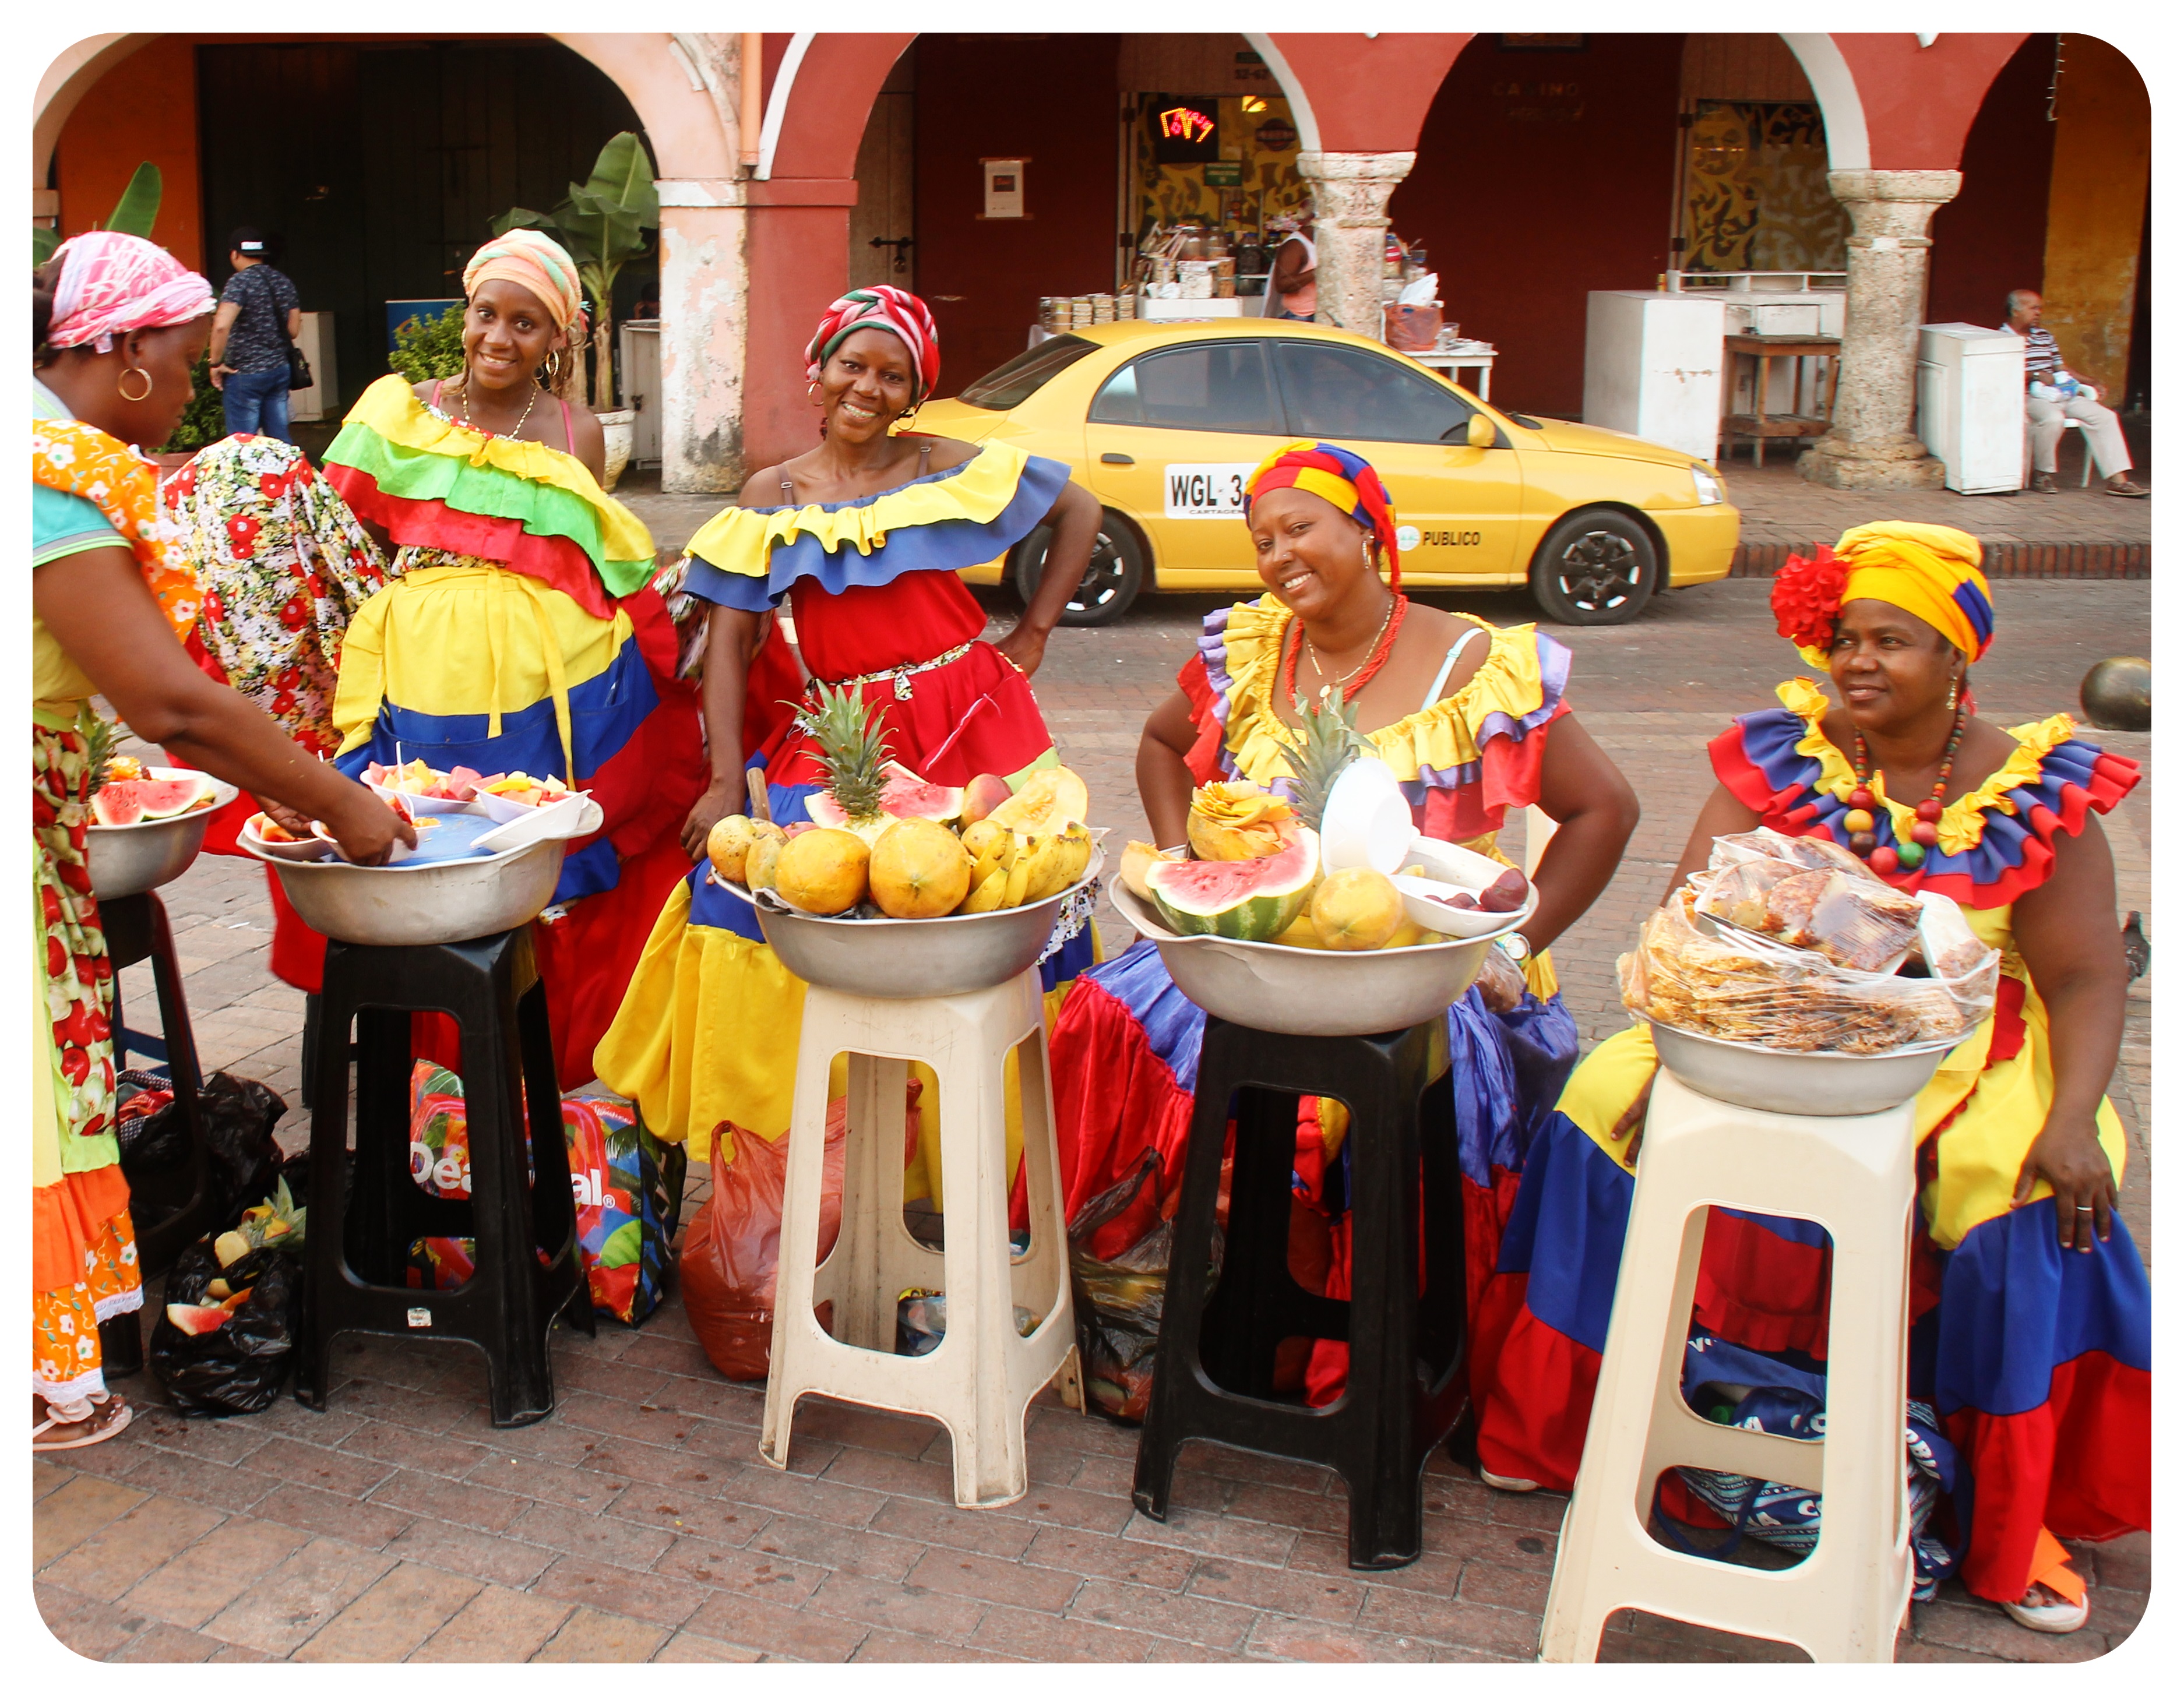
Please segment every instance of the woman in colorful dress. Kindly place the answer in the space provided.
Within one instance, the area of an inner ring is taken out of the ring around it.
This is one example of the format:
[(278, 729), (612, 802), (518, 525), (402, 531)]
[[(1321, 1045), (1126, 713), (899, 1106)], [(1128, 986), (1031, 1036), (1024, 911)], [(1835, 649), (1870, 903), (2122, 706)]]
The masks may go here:
[[(367, 389), (328, 451), (322, 480), (298, 451), (262, 437), (235, 437), (206, 448), (169, 484), (167, 522), (209, 590), (198, 634), (214, 670), (252, 693), (306, 746), (359, 776), (371, 761), (554, 777), (589, 792), (605, 814), (600, 832), (571, 848), (549, 911), (532, 930), (564, 1087), (589, 1081), (592, 1050), (619, 1004), (649, 920), (687, 867), (675, 831), (702, 786), (703, 760), (694, 688), (676, 678), (676, 636), (657, 589), (652, 539), (632, 514), (603, 492), (604, 433), (589, 409), (571, 403), (585, 316), (575, 263), (539, 232), (518, 229), (482, 247), (465, 267), (462, 375), (412, 386), (390, 375)], [(275, 885), (276, 974), (310, 993), (320, 986), (324, 942), (297, 920)]]
[[(598, 1052), (601, 1080), (640, 1104), (649, 1128), (704, 1158), (722, 1124), (772, 1140), (788, 1132), (804, 987), (766, 945), (748, 904), (709, 881), (705, 838), (718, 819), (748, 809), (746, 770), (763, 774), (772, 819), (794, 824), (825, 776), (786, 702), (810, 698), (772, 611), (786, 598), (803, 666), (817, 681), (857, 688), (886, 729), (891, 758), (933, 782), (955, 787), (988, 772), (1017, 784), (1058, 759), (1028, 681), (1089, 561), (1100, 509), (1061, 464), (996, 441), (978, 446), (945, 437), (898, 432), (938, 382), (939, 349), (930, 312), (915, 295), (885, 286), (852, 292), (830, 306), (806, 350), (811, 398), (822, 416), (817, 448), (749, 476), (741, 498), (692, 538), (685, 591), (709, 606), (702, 684), (711, 780), (683, 826), (682, 847), (699, 865), (661, 909), (622, 1009)], [(996, 558), (1042, 524), (1053, 531), (1042, 583), (1016, 626), (994, 643), (981, 640), (986, 614), (956, 573)], [(1050, 995), (1097, 958), (1086, 904), (1066, 920), (1041, 973)], [(936, 1146), (909, 1182), (910, 1199), (926, 1193)], [(927, 1091), (928, 1143), (938, 1138)]]
[(65, 242), (36, 277), (33, 296), (32, 473), (33, 565), (32, 822), (37, 933), (33, 987), (33, 1451), (79, 1448), (116, 1435), (131, 1418), (126, 1402), (104, 1387), (98, 1324), (141, 1309), (142, 1290), (114, 1129), (113, 979), (86, 859), (94, 694), (103, 693), (137, 736), (298, 814), (323, 820), (350, 854), (372, 859), (411, 832), (367, 791), (307, 757), (250, 703), (207, 679), (184, 651), (198, 613), (197, 588), (154, 536), (155, 470), (137, 450), (167, 439), (191, 397), (191, 370), (209, 341), (214, 301), (207, 282), (145, 240), (98, 231)]
[[(2125, 1133), (2103, 1092), (2119, 1056), (2126, 981), (2109, 853), (2098, 820), (2137, 784), (2137, 766), (2077, 738), (2064, 715), (2003, 730), (1974, 713), (1970, 670), (1992, 641), (1993, 616), (1975, 538), (1946, 527), (1886, 522), (1862, 526), (1777, 576), (1774, 601), (1780, 630), (1834, 682), (1841, 706), (1802, 677), (1780, 687), (1780, 707), (1742, 716), (1709, 746), (1719, 785), (1700, 815), (1670, 889), (1706, 863), (1713, 837), (1762, 826), (1842, 843), (1895, 886), (1947, 895), (2003, 962), (1994, 1015), (1947, 1058), (1917, 1102), (1920, 1187), (1911, 1283), (1913, 1423), (1930, 1452), (1954, 1451), (1960, 1571), (1966, 1587), (2035, 1631), (2072, 1632), (2088, 1617), (2085, 1586), (2057, 1538), (2103, 1539), (2150, 1524), (2150, 1297), (2147, 1274), (2114, 1204), (2125, 1162)], [(1481, 1405), (1481, 1476), (1500, 1488), (1569, 1488), (1580, 1456), (1611, 1303), (1656, 1055), (1642, 1025), (1603, 1043), (1574, 1074), (1526, 1173), (1481, 1331), (1494, 1370)], [(1696, 1306), (1696, 1328), (1740, 1349), (1754, 1379), (1825, 1372), (1828, 1249), (1823, 1233), (1804, 1222), (1716, 1209), (1708, 1224)], [(1919, 1593), (1930, 1595), (1953, 1558), (1945, 1534), (1919, 1539)]]
[[(1577, 1030), (1560, 999), (1546, 946), (1585, 912), (1610, 879), (1639, 815), (1636, 797), (1564, 702), (1569, 653), (1530, 625), (1502, 627), (1411, 602), (1401, 591), (1396, 518), (1376, 472), (1357, 454), (1324, 442), (1298, 442), (1262, 463), (1247, 483), (1247, 521), (1265, 596), (1212, 613), (1173, 694), (1148, 719), (1137, 760), (1139, 792), (1157, 842), (1182, 842), (1194, 787), (1238, 777), (1281, 791), (1299, 738), (1296, 698), (1340, 698), (1356, 709), (1357, 728), (1403, 786), (1422, 832), (1501, 859), (1496, 841), (1508, 809), (1538, 805), (1558, 826), (1537, 867), (1535, 915), (1449, 1015), (1465, 1215), (1468, 1298), (1484, 1284), (1529, 1142), (1577, 1056)], [(1056, 1022), (1051, 1050), (1069, 1213), (1137, 1168), (1147, 1148), (1158, 1149), (1165, 1194), (1180, 1180), (1203, 1014), (1176, 989), (1150, 943), (1141, 943), (1084, 978)], [(1337, 1105), (1307, 1103), (1301, 1116), (1297, 1184), (1307, 1204), (1331, 1214), (1329, 1294), (1347, 1293), (1346, 1222), (1327, 1173), (1339, 1161), (1346, 1120)], [(1304, 1378), (1308, 1400), (1322, 1406), (1340, 1392), (1347, 1346), (1316, 1343)], [(1150, 1196), (1095, 1234), (1094, 1254), (1117, 1254), (1152, 1223)]]

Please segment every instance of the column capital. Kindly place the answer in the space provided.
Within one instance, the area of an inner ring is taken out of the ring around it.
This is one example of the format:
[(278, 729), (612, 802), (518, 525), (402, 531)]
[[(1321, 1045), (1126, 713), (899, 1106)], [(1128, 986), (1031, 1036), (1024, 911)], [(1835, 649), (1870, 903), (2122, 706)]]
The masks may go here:
[(1830, 170), (1826, 177), (1830, 194), (1850, 207), (1869, 203), (1924, 203), (1936, 206), (1953, 199), (1961, 190), (1964, 176), (1955, 170)]
[(1304, 152), (1298, 154), (1297, 167), (1301, 175), (1312, 181), (1385, 181), (1391, 188), (1403, 179), (1416, 163), (1416, 152), (1357, 153), (1333, 152)]

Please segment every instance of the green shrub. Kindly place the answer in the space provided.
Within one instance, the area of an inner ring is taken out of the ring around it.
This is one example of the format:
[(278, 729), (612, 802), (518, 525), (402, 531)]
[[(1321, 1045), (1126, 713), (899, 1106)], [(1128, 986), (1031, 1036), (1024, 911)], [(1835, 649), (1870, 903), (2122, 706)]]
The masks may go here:
[(227, 435), (221, 394), (209, 381), (208, 357), (201, 355), (192, 372), (194, 393), (172, 437), (158, 450), (164, 453), (192, 453)]
[(388, 357), (389, 369), (413, 383), (456, 375), (464, 370), (462, 340), (463, 309), (459, 305), (449, 307), (434, 319), (423, 320), (415, 314), (396, 327), (394, 348)]

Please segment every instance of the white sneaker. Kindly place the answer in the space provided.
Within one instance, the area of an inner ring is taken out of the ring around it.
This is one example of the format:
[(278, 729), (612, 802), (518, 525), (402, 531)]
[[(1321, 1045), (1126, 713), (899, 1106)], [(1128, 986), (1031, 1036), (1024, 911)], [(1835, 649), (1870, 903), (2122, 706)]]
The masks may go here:
[(1520, 1493), (1536, 1491), (1540, 1487), (1535, 1481), (1525, 1478), (1506, 1477), (1491, 1472), (1481, 1465), (1477, 1472), (1480, 1481), (1493, 1488), (1507, 1493)]

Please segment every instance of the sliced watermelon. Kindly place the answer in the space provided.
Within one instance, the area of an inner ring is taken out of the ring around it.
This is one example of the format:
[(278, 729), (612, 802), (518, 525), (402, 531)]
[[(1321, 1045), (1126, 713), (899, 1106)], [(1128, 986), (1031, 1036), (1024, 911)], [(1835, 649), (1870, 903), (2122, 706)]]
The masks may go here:
[[(956, 820), (963, 810), (964, 790), (932, 784), (902, 765), (892, 762), (883, 770), (890, 774), (879, 798), (880, 814), (892, 819), (924, 819), (944, 824)], [(847, 828), (849, 818), (830, 794), (823, 790), (805, 798), (806, 815), (824, 828)]]
[(1144, 879), (1163, 919), (1180, 934), (1214, 935), (1236, 940), (1272, 943), (1297, 919), (1309, 899), (1318, 870), (1318, 840), (1313, 831), (1299, 826), (1295, 841), (1273, 855), (1244, 860), (1158, 860), (1145, 870)]
[(179, 1303), (167, 1304), (165, 1314), (167, 1321), (186, 1334), (194, 1336), (204, 1335), (218, 1329), (231, 1318), (233, 1309), (225, 1305), (200, 1306)]
[(108, 782), (93, 798), (93, 812), (99, 824), (111, 826), (163, 820), (189, 811), (210, 798), (211, 792), (204, 778), (193, 775), (179, 778), (145, 778)]

